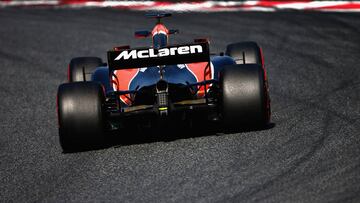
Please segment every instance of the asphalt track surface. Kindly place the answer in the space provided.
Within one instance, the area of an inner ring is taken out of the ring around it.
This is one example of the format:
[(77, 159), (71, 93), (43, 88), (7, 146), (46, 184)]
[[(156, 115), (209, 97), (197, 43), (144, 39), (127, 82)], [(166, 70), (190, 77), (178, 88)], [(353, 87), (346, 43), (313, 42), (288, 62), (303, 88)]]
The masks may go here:
[(170, 132), (165, 132), (167, 139), (147, 139), (155, 132), (127, 133), (133, 140), (124, 143), (118, 142), (108, 148), (78, 153), (63, 154), (59, 146), (55, 105), (57, 86), (66, 81), (66, 66), (71, 57), (93, 55), (105, 58), (105, 51), (116, 45), (130, 44), (134, 46), (143, 46), (147, 40), (133, 39), (133, 31), (139, 28), (150, 28), (153, 22), (142, 17), (144, 13), (106, 9), (69, 10), (35, 9), (0, 9), (0, 18), (0, 202), (91, 202), (96, 201), (133, 202), (360, 202), (360, 196), (360, 14), (287, 12), (269, 13), (244, 12), (214, 13), (183, 13), (166, 20), (169, 28), (179, 28), (182, 34), (174, 37), (174, 42), (186, 42), (196, 37), (211, 36), (211, 51), (216, 52), (223, 51), (228, 43), (247, 40), (257, 41), (263, 48), (269, 80), (272, 103), (272, 129), (251, 132), (224, 133), (219, 130), (182, 130), (180, 136)]

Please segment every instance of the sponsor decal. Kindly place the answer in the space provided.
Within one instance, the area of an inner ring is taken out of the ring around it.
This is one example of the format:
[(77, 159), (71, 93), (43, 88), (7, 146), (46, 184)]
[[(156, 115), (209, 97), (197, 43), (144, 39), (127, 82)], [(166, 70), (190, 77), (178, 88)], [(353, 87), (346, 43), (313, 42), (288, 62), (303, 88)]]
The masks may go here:
[(192, 63), (199, 62), (207, 62), (210, 60), (209, 45), (208, 43), (200, 43), (198, 44), (183, 44), (174, 46), (170, 46), (159, 48), (150, 47), (148, 48), (139, 48), (123, 50), (115, 51), (108, 51), (108, 64), (110, 69), (114, 70), (123, 69), (140, 68), (156, 66), (163, 65), (171, 65)]
[(151, 48), (143, 50), (135, 50), (137, 49), (131, 50), (125, 50), (120, 53), (114, 60), (116, 61), (121, 60), (137, 59), (150, 58), (159, 58), (168, 56), (183, 55), (201, 53), (203, 53), (203, 47), (200, 45), (185, 45), (187, 46), (183, 46), (167, 48), (155, 49)]

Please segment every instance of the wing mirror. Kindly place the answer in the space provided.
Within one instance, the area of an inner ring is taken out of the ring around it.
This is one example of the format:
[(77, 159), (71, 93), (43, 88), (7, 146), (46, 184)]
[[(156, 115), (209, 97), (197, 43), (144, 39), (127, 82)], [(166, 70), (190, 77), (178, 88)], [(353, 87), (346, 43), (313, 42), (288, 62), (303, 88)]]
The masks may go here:
[(151, 34), (151, 32), (146, 30), (142, 30), (144, 31), (136, 31), (135, 33), (135, 37), (138, 38), (145, 38), (150, 36)]
[(169, 32), (169, 34), (178, 34), (179, 32), (179, 30), (177, 29), (170, 29)]

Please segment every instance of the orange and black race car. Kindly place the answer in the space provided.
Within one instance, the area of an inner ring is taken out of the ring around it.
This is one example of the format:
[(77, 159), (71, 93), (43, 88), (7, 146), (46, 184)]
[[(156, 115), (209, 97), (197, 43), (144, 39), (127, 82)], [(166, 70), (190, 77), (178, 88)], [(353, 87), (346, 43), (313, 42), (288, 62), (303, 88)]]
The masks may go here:
[(169, 44), (169, 36), (178, 33), (178, 30), (170, 30), (160, 21), (164, 17), (172, 16), (168, 13), (148, 14), (148, 16), (156, 19), (156, 24), (152, 31), (135, 31), (135, 37), (152, 38), (152, 47), (132, 48), (125, 46), (116, 47), (107, 52), (107, 64), (99, 57), (79, 57), (71, 59), (68, 69), (68, 83), (61, 84), (58, 89), (57, 98), (57, 111), (58, 115), (60, 143), (64, 151), (73, 150), (79, 147), (97, 143), (104, 138), (104, 134), (108, 131), (135, 126), (154, 126), (170, 120), (174, 122), (183, 122), (195, 119), (202, 119), (217, 122), (230, 129), (235, 129), (245, 127), (265, 127), (270, 121), (270, 102), (266, 75), (261, 48), (254, 42), (247, 42), (233, 43), (228, 45), (225, 52), (218, 55), (211, 55), (209, 49), (209, 41), (205, 39), (195, 39), (191, 44)]

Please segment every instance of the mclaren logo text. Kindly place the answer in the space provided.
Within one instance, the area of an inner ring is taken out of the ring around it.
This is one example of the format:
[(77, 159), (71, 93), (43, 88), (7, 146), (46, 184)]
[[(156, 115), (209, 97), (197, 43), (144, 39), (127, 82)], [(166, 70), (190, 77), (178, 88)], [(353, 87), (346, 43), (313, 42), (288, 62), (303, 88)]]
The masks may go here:
[(200, 45), (191, 45), (189, 46), (183, 46), (167, 48), (162, 48), (157, 50), (152, 48), (143, 50), (126, 50), (121, 52), (114, 60), (125, 60), (132, 59), (151, 58), (155, 58), (168, 56), (181, 55), (191, 54), (198, 53), (203, 53), (203, 47)]

